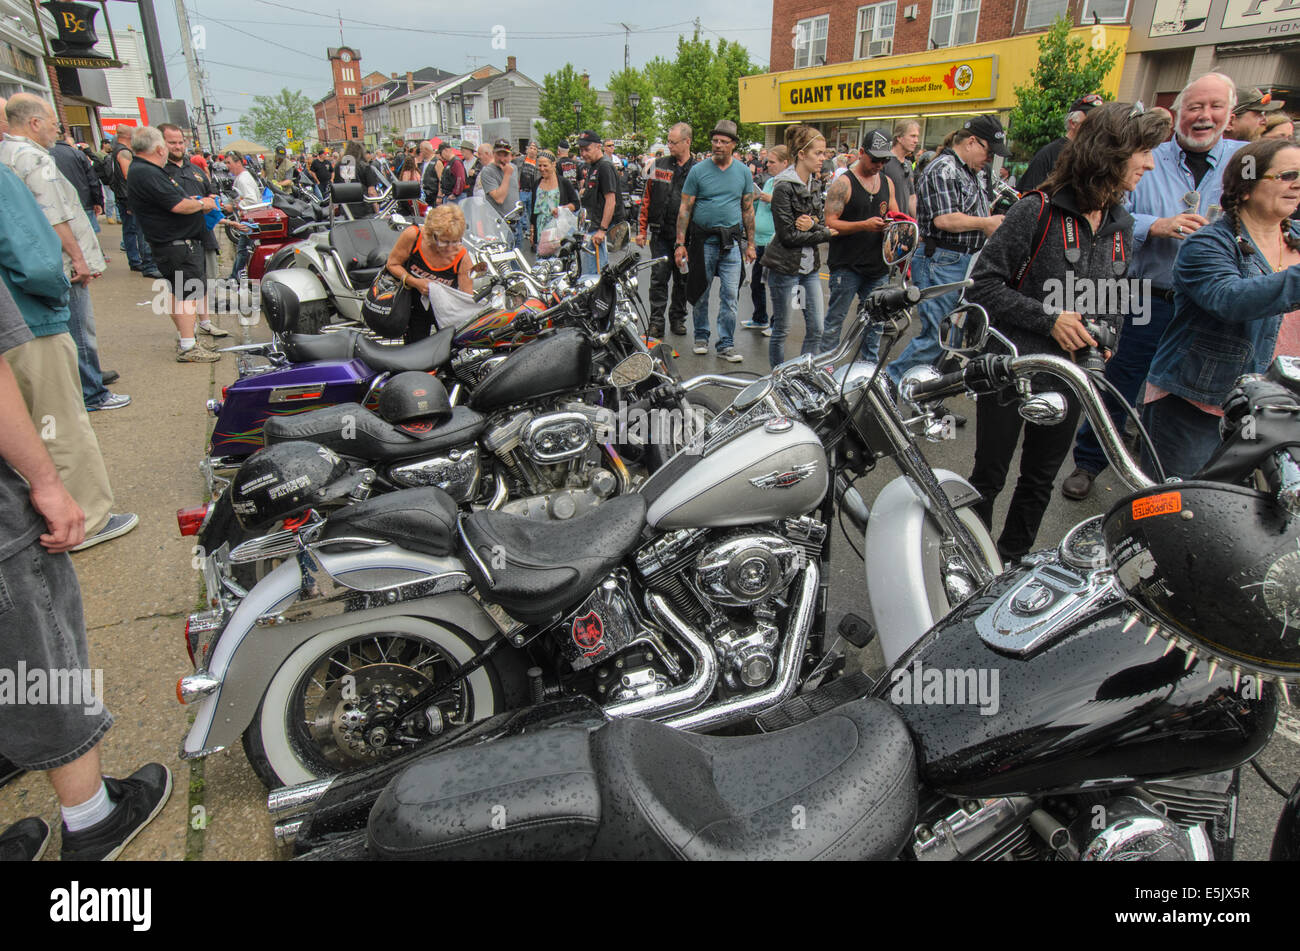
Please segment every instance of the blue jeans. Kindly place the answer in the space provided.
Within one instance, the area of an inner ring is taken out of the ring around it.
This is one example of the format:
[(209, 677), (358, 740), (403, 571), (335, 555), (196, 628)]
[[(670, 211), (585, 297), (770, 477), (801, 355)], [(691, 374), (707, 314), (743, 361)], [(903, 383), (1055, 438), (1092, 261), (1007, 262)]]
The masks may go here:
[(111, 189), (105, 186), (103, 190), (105, 203), (103, 207), (106, 217), (112, 219), (117, 217), (117, 209), (115, 195)]
[(580, 262), (580, 276), (599, 275), (602, 268), (608, 264), (608, 254), (603, 243), (594, 250), (588, 250), (590, 245), (588, 240), (581, 246), (579, 254)]
[[(888, 365), (887, 372), (896, 385), (907, 370), (915, 366), (937, 364), (942, 354), (939, 342), (939, 328), (942, 318), (955, 308), (962, 294), (959, 290), (936, 299), (924, 301), (917, 306), (922, 325), (920, 333), (912, 340), (898, 357)], [(912, 260), (912, 281), (921, 289), (964, 280), (970, 263), (971, 255), (939, 247), (931, 258), (920, 252)]]
[[(1180, 397), (1170, 395), (1145, 405), (1142, 411), (1143, 424), (1147, 429), (1167, 477), (1190, 479), (1202, 468), (1220, 444), (1219, 417), (1206, 412)], [(1142, 463), (1148, 475), (1155, 477), (1154, 467), (1144, 449)]]
[[(1132, 323), (1132, 317), (1126, 317), (1117, 350), (1106, 366), (1105, 376), (1131, 406), (1137, 404), (1161, 337), (1173, 317), (1173, 305), (1163, 299), (1152, 296), (1150, 300), (1150, 318), (1147, 323), (1139, 325)], [(1104, 470), (1108, 463), (1090, 423), (1085, 422), (1079, 432), (1073, 454), (1076, 466), (1094, 475)], [(1111, 419), (1122, 434), (1128, 415), (1125, 410), (1109, 393), (1104, 393), (1104, 400)]]
[(252, 256), (256, 243), (250, 235), (240, 234), (237, 245), (232, 270), (228, 280), (235, 281), (239, 279), (239, 275), (247, 266)]
[(129, 264), (132, 269), (148, 271), (156, 268), (150, 247), (139, 227), (135, 215), (130, 211), (123, 208), (123, 241)]
[(95, 321), (88, 288), (81, 284), (72, 282), (69, 295), (69, 332), (77, 348), (79, 373), (84, 403), (88, 406), (98, 405), (111, 395), (102, 382), (102, 372), (99, 365)]
[(703, 248), (705, 279), (705, 288), (701, 296), (692, 306), (695, 342), (708, 344), (711, 334), (709, 308), (709, 301), (711, 286), (715, 276), (720, 280), (719, 311), (717, 322), (718, 340), (716, 349), (720, 352), (733, 346), (739, 286), (743, 268), (742, 247), (740, 241), (733, 241), (730, 251), (724, 256), (720, 254), (720, 243), (717, 237), (706, 238)]
[(98, 217), (92, 208), (84, 209), (89, 219), (93, 232), (97, 234), (101, 232), (101, 227), (98, 221)]
[(766, 273), (772, 304), (772, 332), (769, 341), (769, 360), (772, 368), (785, 361), (784, 344), (790, 326), (792, 311), (802, 311), (805, 324), (805, 335), (800, 354), (819, 353), (827, 348), (823, 345), (823, 317), (825, 309), (818, 271), (803, 275), (789, 275), (769, 268)]
[[(873, 276), (865, 276), (850, 268), (831, 270), (829, 280), (829, 302), (827, 307), (822, 339), (822, 350), (831, 350), (839, 344), (843, 324), (855, 296), (860, 300), (888, 280), (888, 272)], [(864, 359), (875, 360), (880, 336), (879, 325), (873, 325), (868, 335), (864, 337), (860, 354)]]
[(524, 205), (527, 213), (515, 223), (516, 246), (521, 249), (527, 247), (527, 235), (532, 217), (533, 203), (533, 192), (520, 190), (519, 199)]

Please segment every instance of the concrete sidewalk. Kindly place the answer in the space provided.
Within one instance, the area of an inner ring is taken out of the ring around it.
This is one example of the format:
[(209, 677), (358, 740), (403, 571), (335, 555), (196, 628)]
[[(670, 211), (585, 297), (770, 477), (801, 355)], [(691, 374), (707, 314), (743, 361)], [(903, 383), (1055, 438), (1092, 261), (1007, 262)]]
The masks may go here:
[[(153, 282), (128, 269), (125, 253), (119, 250), (120, 227), (105, 224), (100, 239), (110, 259), (109, 270), (91, 285), (103, 369), (121, 373), (111, 390), (133, 397), (127, 408), (90, 414), (111, 478), (118, 512), (137, 512), (141, 523), (132, 533), (72, 556), (81, 585), (92, 667), (104, 669), (104, 702), (117, 719), (101, 747), (105, 773), (122, 778), (150, 760), (162, 762), (174, 771), (175, 790), (166, 808), (126, 851), (124, 859), (180, 859), (190, 857), (268, 860), (276, 855), (262, 789), (237, 750), (218, 754), (203, 765), (212, 789), (200, 812), (190, 813), (191, 767), (176, 757), (187, 725), (187, 710), (176, 701), (175, 681), (192, 670), (184, 644), (184, 621), (199, 601), (202, 581), (192, 566), (192, 539), (180, 537), (174, 511), (205, 500), (204, 483), (197, 467), (211, 420), (204, 411), (204, 401), (235, 378), (234, 360), (228, 356), (216, 364), (180, 364), (175, 361), (175, 330), (166, 313), (155, 313)], [(26, 815), (40, 815), (57, 831), (61, 825), (57, 800), (44, 774), (28, 774), (0, 790), (0, 828)], [(215, 320), (237, 337), (241, 330), (234, 315), (218, 315)], [(58, 860), (60, 841), (58, 831), (45, 859)]]

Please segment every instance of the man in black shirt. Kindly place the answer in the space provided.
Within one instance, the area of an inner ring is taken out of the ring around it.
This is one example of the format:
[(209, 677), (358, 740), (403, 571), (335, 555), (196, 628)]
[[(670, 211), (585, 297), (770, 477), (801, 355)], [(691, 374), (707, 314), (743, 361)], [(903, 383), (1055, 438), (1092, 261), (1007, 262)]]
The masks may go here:
[[(365, 196), (377, 196), (380, 185), (378, 176), (374, 169), (364, 158), (361, 146), (355, 142), (350, 142), (347, 146), (344, 154), (334, 172), (333, 183), (345, 183), (358, 182), (365, 186)], [(357, 202), (347, 206), (355, 219), (371, 216), (374, 207), (371, 203)]]
[(560, 144), (556, 150), (556, 171), (577, 189), (579, 182), (579, 164), (570, 154), (568, 144)]
[(128, 171), (133, 159), (131, 144), (134, 127), (119, 125), (111, 159), (114, 165), (114, 179), (112, 187), (115, 191), (122, 223), (123, 244), (128, 260), (130, 270), (140, 272), (151, 279), (158, 279), (160, 274), (152, 257), (149, 245), (140, 231), (137, 219), (130, 205), (127, 180)]
[(188, 197), (182, 185), (166, 173), (167, 149), (162, 133), (153, 127), (146, 126), (137, 130), (132, 138), (133, 159), (128, 175), (128, 199), (172, 296), (172, 318), (180, 337), (176, 358), (178, 362), (205, 363), (218, 361), (221, 355), (195, 343), (196, 303), (203, 297), (206, 285), (202, 239), (203, 213), (215, 209), (215, 202), (209, 195), (201, 198)]
[(1066, 117), (1066, 135), (1049, 143), (1038, 151), (1032, 158), (1024, 174), (1019, 178), (1018, 189), (1022, 194), (1035, 189), (1049, 176), (1068, 142), (1074, 138), (1079, 127), (1090, 110), (1105, 101), (1098, 94), (1087, 94), (1073, 102)]
[(310, 164), (310, 173), (316, 185), (317, 196), (323, 199), (327, 198), (330, 193), (331, 181), (333, 173), (333, 167), (328, 158), (328, 152), (322, 148)]
[[(672, 258), (683, 183), (695, 162), (690, 152), (692, 129), (687, 123), (677, 123), (668, 130), (669, 155), (656, 159), (651, 167), (641, 202), (636, 243), (644, 247), (649, 240), (652, 258)], [(663, 336), (666, 308), (673, 333), (686, 334), (686, 277), (668, 260), (653, 267), (649, 294), (651, 313), (648, 332), (653, 336)], [(671, 278), (672, 284), (670, 307), (668, 285)]]
[[(184, 131), (174, 124), (161, 124), (158, 128), (163, 135), (168, 154), (168, 160), (164, 168), (168, 175), (180, 185), (186, 196), (199, 199), (214, 193), (207, 181), (190, 161), (186, 153)], [(207, 251), (217, 252), (217, 241), (205, 221), (201, 237), (204, 246), (205, 294), (199, 299), (197, 332), (214, 339), (231, 336), (229, 332), (211, 323), (209, 316), (208, 299), (206, 280)]]
[(601, 138), (594, 131), (584, 131), (580, 138), (580, 153), (588, 165), (585, 187), (581, 197), (582, 205), (587, 214), (587, 228), (594, 251), (593, 255), (583, 250), (581, 274), (597, 274), (606, 262), (603, 246), (608, 229), (625, 218), (618, 192), (618, 179), (611, 161), (605, 157)]

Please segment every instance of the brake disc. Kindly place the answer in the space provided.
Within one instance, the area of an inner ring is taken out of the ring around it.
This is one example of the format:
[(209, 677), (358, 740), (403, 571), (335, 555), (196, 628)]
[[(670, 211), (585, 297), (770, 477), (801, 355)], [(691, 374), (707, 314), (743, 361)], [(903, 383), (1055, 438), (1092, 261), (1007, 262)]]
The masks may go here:
[(379, 755), (384, 745), (373, 746), (365, 739), (365, 728), (376, 716), (392, 712), (405, 699), (430, 685), (430, 680), (409, 667), (397, 664), (379, 663), (358, 668), (333, 683), (320, 698), (311, 727), (312, 738), (322, 747), (334, 746), (345, 761), (358, 764)]

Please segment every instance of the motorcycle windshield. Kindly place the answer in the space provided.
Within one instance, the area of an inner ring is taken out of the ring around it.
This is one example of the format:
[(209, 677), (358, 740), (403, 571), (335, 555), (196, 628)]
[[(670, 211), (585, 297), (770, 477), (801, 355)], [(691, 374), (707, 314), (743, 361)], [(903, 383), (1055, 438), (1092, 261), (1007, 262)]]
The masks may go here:
[(486, 199), (479, 197), (472, 197), (459, 205), (466, 222), (465, 240), (468, 245), (475, 247), (491, 242), (509, 243), (512, 233), (510, 227)]

